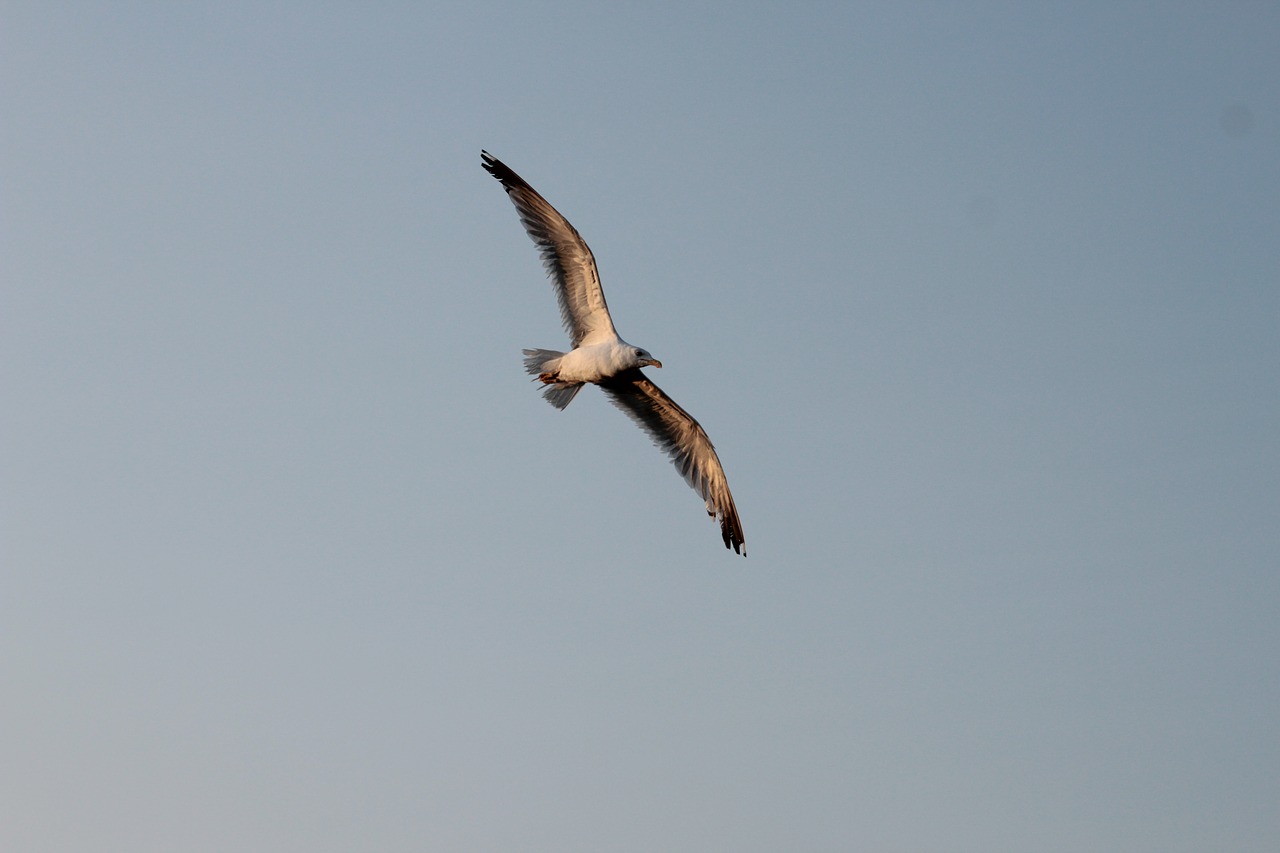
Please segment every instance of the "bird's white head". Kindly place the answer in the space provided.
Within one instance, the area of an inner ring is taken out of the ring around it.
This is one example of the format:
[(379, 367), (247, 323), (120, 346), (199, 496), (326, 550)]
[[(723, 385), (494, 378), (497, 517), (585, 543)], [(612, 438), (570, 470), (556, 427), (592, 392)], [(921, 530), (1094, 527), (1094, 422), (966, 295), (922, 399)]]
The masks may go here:
[(656, 359), (647, 351), (641, 348), (634, 348), (633, 355), (635, 362), (634, 367), (655, 366), (653, 367), (662, 368), (661, 362)]

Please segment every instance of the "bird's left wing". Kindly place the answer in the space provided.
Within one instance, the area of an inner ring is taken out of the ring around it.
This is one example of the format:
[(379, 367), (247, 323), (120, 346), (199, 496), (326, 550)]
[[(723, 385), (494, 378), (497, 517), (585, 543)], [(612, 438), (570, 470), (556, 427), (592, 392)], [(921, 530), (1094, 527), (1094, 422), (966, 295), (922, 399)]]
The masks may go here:
[(741, 523), (722, 467), (710, 439), (696, 420), (668, 396), (637, 368), (631, 368), (598, 383), (613, 402), (636, 422), (669, 457), (686, 482), (704, 498), (709, 516), (718, 518), (725, 546), (745, 555), (745, 539)]
[(515, 206), (525, 230), (538, 247), (546, 270), (553, 282), (564, 326), (575, 348), (584, 341), (609, 340), (616, 336), (600, 282), (597, 268), (591, 251), (574, 227), (550, 204), (514, 171), (486, 151), (482, 151), (482, 166), (495, 178), (500, 181)]

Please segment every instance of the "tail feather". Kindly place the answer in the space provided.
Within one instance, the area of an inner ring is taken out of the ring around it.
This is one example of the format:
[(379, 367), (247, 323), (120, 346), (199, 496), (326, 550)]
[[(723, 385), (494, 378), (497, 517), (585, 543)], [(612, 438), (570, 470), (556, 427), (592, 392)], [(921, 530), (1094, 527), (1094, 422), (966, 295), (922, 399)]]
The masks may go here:
[(525, 371), (534, 377), (546, 373), (555, 373), (559, 366), (559, 361), (566, 354), (562, 352), (542, 349), (523, 349)]
[[(523, 351), (525, 369), (531, 375), (539, 378), (545, 375), (555, 375), (565, 353), (557, 351), (538, 349), (525, 349)], [(563, 411), (582, 387), (583, 383), (579, 382), (544, 381), (543, 396), (550, 404)]]
[(568, 406), (583, 386), (583, 383), (552, 383), (545, 386), (542, 393), (545, 399), (556, 408), (562, 410)]

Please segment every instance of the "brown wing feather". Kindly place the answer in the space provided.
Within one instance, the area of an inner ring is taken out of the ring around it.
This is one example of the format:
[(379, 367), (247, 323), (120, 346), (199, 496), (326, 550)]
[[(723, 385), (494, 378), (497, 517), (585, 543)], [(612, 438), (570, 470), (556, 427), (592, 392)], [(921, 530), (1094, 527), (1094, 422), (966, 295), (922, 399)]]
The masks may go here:
[(708, 514), (718, 518), (725, 546), (745, 556), (745, 539), (741, 523), (721, 464), (710, 440), (700, 424), (637, 368), (632, 368), (598, 384), (613, 402), (636, 422), (668, 456), (687, 483), (701, 495), (707, 504)]
[(516, 208), (525, 230), (538, 247), (546, 270), (553, 282), (563, 323), (575, 348), (591, 335), (610, 337), (616, 335), (608, 310), (593, 255), (575, 228), (550, 204), (513, 170), (487, 152), (482, 152), (482, 166), (504, 187)]

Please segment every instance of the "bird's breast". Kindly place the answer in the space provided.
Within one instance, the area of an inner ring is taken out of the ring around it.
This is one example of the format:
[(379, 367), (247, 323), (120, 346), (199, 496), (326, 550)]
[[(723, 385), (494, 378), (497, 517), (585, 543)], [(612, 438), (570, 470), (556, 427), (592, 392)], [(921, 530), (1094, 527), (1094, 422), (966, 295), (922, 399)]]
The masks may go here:
[(562, 359), (559, 370), (560, 381), (581, 382), (598, 382), (613, 376), (630, 366), (632, 347), (613, 342), (578, 347), (570, 352)]

